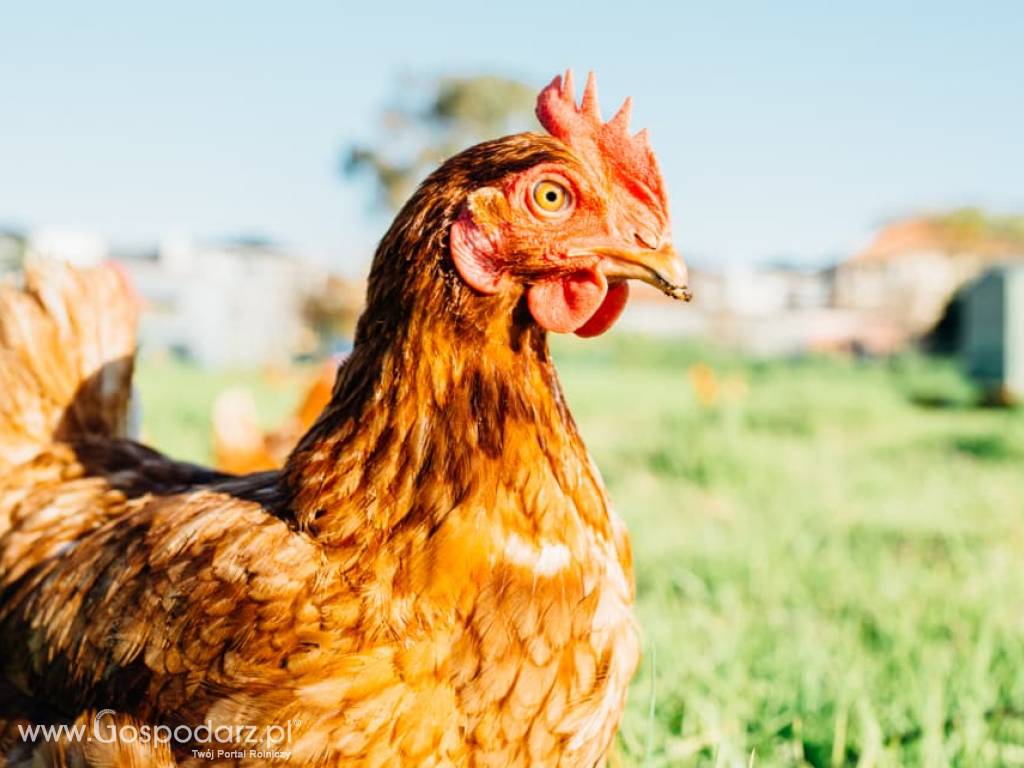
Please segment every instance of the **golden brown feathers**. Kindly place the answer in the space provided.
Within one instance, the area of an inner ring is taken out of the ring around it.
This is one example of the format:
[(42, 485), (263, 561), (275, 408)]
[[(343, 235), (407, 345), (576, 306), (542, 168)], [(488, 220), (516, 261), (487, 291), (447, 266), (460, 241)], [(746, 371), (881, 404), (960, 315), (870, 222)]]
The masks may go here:
[[(564, 402), (543, 333), (521, 308), (522, 293), (478, 296), (458, 280), (447, 253), (446, 232), (469, 189), (545, 159), (572, 160), (554, 139), (521, 135), (480, 146), (454, 159), (425, 182), (382, 241), (371, 274), (367, 309), (359, 324), (355, 350), (339, 371), (331, 402), (288, 460), (285, 470), (234, 478), (176, 462), (114, 435), (127, 383), (115, 367), (119, 388), (89, 387), (93, 365), (72, 367), (85, 403), (53, 397), (76, 425), (43, 442), (46, 427), (8, 429), (12, 466), (0, 483), (0, 651), (6, 679), (32, 706), (4, 716), (72, 719), (106, 706), (135, 723), (290, 727), (285, 763), (304, 766), (597, 765), (611, 743), (638, 655), (628, 542)], [(28, 322), (31, 336), (54, 332), (61, 307), (81, 328), (97, 322), (95, 298), (75, 303), (78, 278), (68, 278), (43, 309), (21, 309), (36, 300), (31, 292), (9, 300), (2, 323)], [(195, 743), (173, 743), (175, 760), (196, 765)], [(102, 430), (77, 414), (92, 413), (99, 403)], [(265, 764), (255, 757), (227, 760), (234, 764)], [(24, 434), (31, 434), (32, 451), (21, 454)], [(68, 345), (93, 343), (72, 333)]]
[(121, 436), (125, 435), (135, 341), (136, 305), (119, 273), (109, 265), (81, 271), (50, 261), (32, 261), (26, 265), (24, 290), (9, 284), (0, 286), (0, 412), (0, 468), (22, 463), (55, 438), (89, 434)]

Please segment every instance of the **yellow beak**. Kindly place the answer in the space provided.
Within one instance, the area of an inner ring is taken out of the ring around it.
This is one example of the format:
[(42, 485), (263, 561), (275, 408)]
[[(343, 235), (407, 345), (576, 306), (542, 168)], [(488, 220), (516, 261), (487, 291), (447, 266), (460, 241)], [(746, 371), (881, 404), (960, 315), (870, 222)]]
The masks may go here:
[(656, 249), (607, 247), (594, 248), (591, 252), (602, 256), (601, 270), (608, 279), (639, 279), (657, 288), (670, 297), (678, 300), (689, 301), (692, 297), (688, 284), (688, 272), (683, 260), (672, 245), (668, 241)]

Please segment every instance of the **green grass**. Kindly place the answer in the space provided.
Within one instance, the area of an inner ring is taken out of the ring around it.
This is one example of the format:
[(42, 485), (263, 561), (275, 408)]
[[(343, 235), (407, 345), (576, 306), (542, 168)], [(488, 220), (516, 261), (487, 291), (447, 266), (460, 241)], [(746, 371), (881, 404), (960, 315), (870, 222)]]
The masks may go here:
[[(632, 530), (645, 658), (631, 693), (617, 760), (623, 765), (748, 765), (801, 765), (1024, 765), (1024, 414), (975, 408), (972, 391), (949, 364), (917, 358), (865, 363), (823, 359), (759, 362), (700, 347), (614, 337), (607, 341), (561, 341), (556, 350), (569, 401), (621, 514)], [(154, 364), (143, 366), (140, 380), (147, 432), (157, 445), (183, 457), (206, 458), (208, 406), (217, 387), (246, 379)], [(724, 393), (715, 403), (699, 403), (688, 371), (696, 362), (711, 365)], [(296, 395), (285, 385), (258, 392), (269, 417), (286, 411)]]
[(218, 394), (230, 388), (243, 387), (254, 396), (262, 425), (269, 428), (282, 422), (297, 404), (312, 373), (301, 370), (271, 373), (248, 371), (212, 371), (162, 358), (144, 358), (136, 371), (135, 377), (141, 408), (143, 441), (175, 457), (205, 464), (212, 462), (212, 447), (210, 435), (212, 407)]

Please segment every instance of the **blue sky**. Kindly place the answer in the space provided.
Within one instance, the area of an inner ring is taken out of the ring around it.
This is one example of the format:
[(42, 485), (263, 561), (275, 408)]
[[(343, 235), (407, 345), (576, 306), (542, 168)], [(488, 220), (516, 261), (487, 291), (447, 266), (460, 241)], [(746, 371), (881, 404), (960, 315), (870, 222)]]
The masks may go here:
[(566, 67), (596, 70), (607, 115), (630, 93), (635, 99), (634, 126), (649, 128), (671, 192), (677, 244), (704, 263), (786, 257), (817, 262), (858, 248), (882, 220), (908, 212), (966, 204), (1024, 211), (1024, 45), (1024, 4), (1013, 2), (703, 3), (435, 2), (402, 3), (252, 2), (46, 2), (6, 4), (0, 20), (0, 224), (66, 227), (98, 232), (120, 243), (143, 244), (171, 231), (210, 236), (257, 231), (282, 239), (350, 269), (364, 261), (386, 222), (367, 216), (368, 189), (343, 180), (336, 173), (342, 145), (372, 135), (376, 113), (400, 74), (488, 72), (516, 76), (540, 86)]

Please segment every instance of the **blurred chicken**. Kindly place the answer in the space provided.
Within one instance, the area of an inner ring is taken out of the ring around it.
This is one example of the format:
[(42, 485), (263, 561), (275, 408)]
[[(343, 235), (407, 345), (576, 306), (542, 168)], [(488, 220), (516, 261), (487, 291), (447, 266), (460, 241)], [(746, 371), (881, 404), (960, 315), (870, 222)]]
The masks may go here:
[(737, 374), (721, 377), (708, 363), (698, 362), (689, 367), (687, 372), (691, 387), (699, 404), (705, 408), (712, 408), (724, 403), (735, 403), (741, 401), (747, 396), (749, 388), (745, 379)]
[[(397, 217), (377, 250), (352, 354), (340, 369), (330, 402), (281, 470), (236, 477), (173, 461), (124, 437), (134, 346), (134, 306), (115, 272), (29, 264), (25, 288), (0, 291), (0, 652), (7, 689), (0, 692), (5, 724), (70, 722), (107, 707), (126, 724), (219, 727), (239, 753), (218, 758), (217, 764), (324, 766), (596, 766), (608, 755), (638, 656), (629, 543), (567, 409), (547, 347), (548, 331), (594, 336), (610, 327), (626, 303), (628, 277), (645, 280), (677, 298), (687, 298), (685, 269), (670, 245), (667, 196), (645, 134), (628, 134), (628, 103), (610, 123), (601, 123), (592, 79), (577, 107), (568, 74), (541, 91), (536, 113), (550, 135), (520, 134), (480, 144), (452, 158), (426, 180)], [(8, 760), (105, 765), (163, 764), (169, 755), (134, 745), (22, 745), (11, 748)], [(183, 765), (208, 765), (197, 738), (171, 741), (172, 759)], [(249, 751), (274, 726), (290, 734), (276, 758)]]
[(219, 394), (213, 406), (212, 424), (214, 457), (217, 468), (228, 473), (241, 474), (276, 469), (283, 465), (288, 455), (302, 436), (313, 424), (330, 400), (340, 359), (331, 359), (322, 365), (295, 413), (274, 431), (266, 433), (259, 427), (255, 400), (249, 391), (241, 387), (233, 387)]

